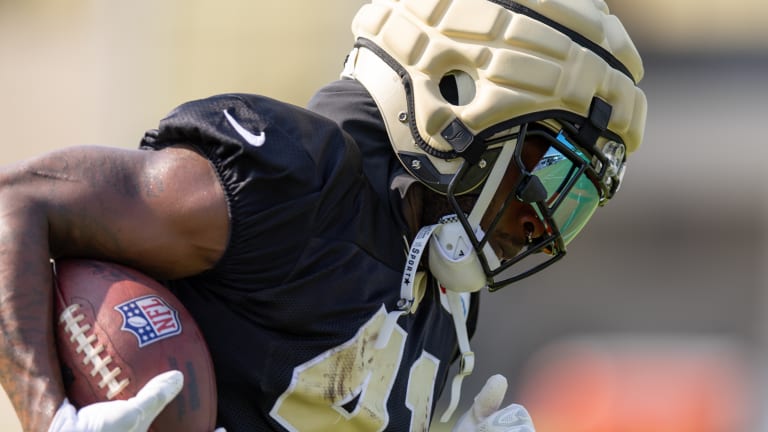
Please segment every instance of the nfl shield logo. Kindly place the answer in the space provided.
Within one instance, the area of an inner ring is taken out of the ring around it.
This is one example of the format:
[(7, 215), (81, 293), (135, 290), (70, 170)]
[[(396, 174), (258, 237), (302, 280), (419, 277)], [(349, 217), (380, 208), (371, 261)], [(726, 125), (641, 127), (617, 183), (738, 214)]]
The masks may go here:
[(161, 298), (154, 295), (149, 295), (130, 300), (114, 307), (123, 317), (123, 322), (121, 330), (132, 333), (137, 339), (140, 348), (160, 340), (180, 334), (182, 330), (181, 323), (178, 316), (178, 312)]

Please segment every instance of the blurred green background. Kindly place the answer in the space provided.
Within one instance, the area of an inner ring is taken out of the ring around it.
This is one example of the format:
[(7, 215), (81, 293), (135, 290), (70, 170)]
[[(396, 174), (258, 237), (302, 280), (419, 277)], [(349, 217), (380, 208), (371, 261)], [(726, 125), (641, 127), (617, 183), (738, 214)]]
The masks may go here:
[[(645, 59), (646, 77), (642, 84), (650, 104), (645, 143), (631, 158), (624, 187), (615, 200), (602, 210), (569, 249), (569, 255), (550, 270), (497, 293), (484, 295), (479, 333), (472, 344), (478, 357), (475, 373), (465, 381), (461, 410), (465, 409), (490, 374), (504, 373), (511, 385), (506, 402), (520, 401), (529, 407), (540, 432), (768, 432), (768, 290), (765, 167), (768, 149), (762, 128), (768, 99), (768, 1), (736, 0), (729, 2), (608, 0), (609, 6), (624, 22)], [(174, 0), (92, 1), (0, 0), (0, 128), (3, 142), (0, 162), (7, 163), (67, 145), (93, 144), (134, 148), (144, 132), (180, 102), (222, 92), (254, 92), (303, 105), (317, 87), (336, 78), (353, 40), (348, 25), (363, 0), (311, 2), (296, 0), (273, 2)], [(0, 431), (20, 430), (12, 412), (0, 400)]]

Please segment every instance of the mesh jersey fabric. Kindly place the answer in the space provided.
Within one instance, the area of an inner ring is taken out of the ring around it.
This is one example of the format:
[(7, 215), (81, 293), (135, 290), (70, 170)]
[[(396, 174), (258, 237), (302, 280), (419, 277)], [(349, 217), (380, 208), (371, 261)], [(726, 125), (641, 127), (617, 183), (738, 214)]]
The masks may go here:
[[(408, 234), (399, 212), (399, 202), (388, 186), (397, 163), (382, 136), (380, 119), (363, 115), (345, 132), (342, 123), (302, 108), (257, 95), (227, 94), (186, 103), (173, 110), (156, 129), (146, 133), (139, 147), (154, 151), (173, 145), (191, 145), (211, 161), (225, 191), (230, 213), (230, 238), (225, 252), (214, 268), (193, 277), (165, 282), (192, 313), (206, 338), (216, 367), (219, 402), (218, 424), (230, 432), (273, 430), (329, 430), (323, 423), (329, 412), (359, 431), (372, 424), (361, 415), (376, 394), (369, 383), (350, 385), (372, 366), (361, 360), (378, 360), (367, 331), (375, 328), (383, 311), (392, 311), (399, 297), (400, 280), (405, 260), (404, 235)], [(419, 392), (433, 396), (431, 411), (447, 379), (448, 368), (457, 348), (451, 317), (441, 305), (439, 290), (429, 290), (415, 313), (398, 319), (398, 347), (390, 387), (383, 389), (385, 430), (409, 430), (413, 420), (408, 397), (413, 365), (427, 357), (437, 365), (434, 375), (435, 388), (417, 388)], [(342, 353), (358, 360), (327, 369), (320, 382), (326, 386), (318, 392), (308, 382), (318, 368)], [(232, 123), (233, 119), (240, 127), (264, 137), (263, 145), (250, 145)], [(318, 420), (314, 423), (293, 422), (295, 415)], [(346, 97), (364, 97), (364, 93), (351, 93)]]

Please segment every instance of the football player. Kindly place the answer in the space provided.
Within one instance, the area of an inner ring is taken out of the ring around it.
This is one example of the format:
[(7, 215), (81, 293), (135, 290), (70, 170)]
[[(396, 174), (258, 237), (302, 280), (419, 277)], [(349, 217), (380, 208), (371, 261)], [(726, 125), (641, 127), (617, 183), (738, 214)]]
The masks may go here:
[[(356, 40), (339, 80), (321, 89), (304, 109), (259, 95), (227, 94), (182, 104), (145, 135), (138, 150), (83, 147), (62, 149), (5, 169), (0, 178), (0, 323), (2, 327), (0, 376), (26, 430), (97, 430), (127, 419), (151, 418), (178, 386), (178, 377), (164, 376), (147, 391), (155, 401), (142, 417), (143, 402), (109, 402), (77, 410), (67, 402), (52, 337), (50, 258), (91, 257), (124, 263), (165, 282), (192, 312), (208, 342), (217, 373), (219, 425), (230, 431), (286, 430), (291, 431), (425, 431), (433, 421), (436, 402), (445, 389), (451, 403), (439, 419), (449, 421), (459, 400), (462, 378), (472, 372), (475, 359), (469, 341), (477, 320), (479, 291), (494, 291), (544, 269), (559, 260), (598, 207), (606, 204), (621, 187), (628, 155), (641, 145), (647, 101), (637, 85), (643, 75), (641, 59), (622, 25), (602, 0), (377, 0), (360, 8), (351, 26)], [(494, 375), (455, 426), (457, 431), (533, 431), (533, 426), (523, 407), (515, 405), (499, 409), (507, 382)], [(448, 373), (452, 361), (460, 362), (456, 377)], [(147, 420), (130, 430), (146, 429)]]

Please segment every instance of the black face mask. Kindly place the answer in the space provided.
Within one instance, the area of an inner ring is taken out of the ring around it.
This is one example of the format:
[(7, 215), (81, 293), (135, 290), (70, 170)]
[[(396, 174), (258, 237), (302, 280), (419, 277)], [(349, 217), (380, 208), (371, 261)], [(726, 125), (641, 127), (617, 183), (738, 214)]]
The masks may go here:
[[(452, 184), (458, 184), (465, 170), (460, 168), (447, 190), (447, 200), (458, 221), (462, 225), (486, 275), (489, 290), (493, 291), (538, 272), (562, 258), (566, 252), (566, 245), (580, 232), (601, 202), (603, 191), (599, 186), (598, 174), (592, 167), (592, 158), (569, 138), (565, 132), (555, 135), (546, 130), (530, 130), (524, 125), (517, 134), (498, 137), (488, 144), (489, 149), (499, 142), (515, 146), (512, 156), (500, 156), (498, 163), (504, 163), (506, 170), (516, 170), (517, 180), (506, 197), (495, 196), (495, 201), (502, 204), (493, 208), (488, 208), (487, 198), (481, 198), (477, 208), (468, 214), (459, 196), (454, 195)], [(497, 256), (487, 256), (493, 251), (488, 245), (496, 231), (504, 232), (503, 222), (505, 214), (514, 206), (530, 205), (544, 231), (534, 238), (530, 236), (520, 245), (517, 252), (497, 265)], [(495, 189), (481, 192), (479, 196), (490, 196), (498, 194), (498, 179), (496, 185), (483, 185)], [(504, 158), (512, 159), (505, 163)], [(478, 228), (482, 219), (483, 225)]]

